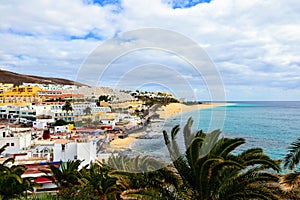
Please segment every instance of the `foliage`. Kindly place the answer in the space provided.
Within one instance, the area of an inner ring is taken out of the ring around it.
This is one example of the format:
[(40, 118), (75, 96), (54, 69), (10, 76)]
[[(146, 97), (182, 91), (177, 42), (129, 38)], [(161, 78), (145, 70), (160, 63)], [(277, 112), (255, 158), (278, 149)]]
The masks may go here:
[[(34, 184), (32, 183), (31, 178), (22, 178), (21, 176), (26, 170), (26, 168), (22, 165), (11, 165), (9, 168), (9, 164), (13, 164), (15, 159), (11, 158), (7, 158), (4, 162), (0, 164), (0, 199), (6, 200), (4, 199), (18, 198), (22, 196), (26, 195), (27, 190), (33, 190), (33, 188)], [(0, 149), (0, 154), (5, 151), (6, 145)]]
[(68, 124), (65, 120), (59, 119), (60, 120), (56, 120), (54, 124), (54, 126), (63, 126)]
[(284, 168), (287, 169), (293, 170), (299, 163), (300, 161), (300, 138), (299, 138), (294, 142), (292, 142), (290, 146), (288, 148), (288, 153), (285, 157), (283, 161)]
[(98, 200), (99, 198), (91, 186), (87, 185), (76, 185), (72, 187), (63, 187), (59, 192), (57, 196), (58, 199), (63, 200)]
[(111, 156), (108, 160), (106, 164), (116, 170), (111, 173), (119, 178), (119, 184), (123, 187), (123, 191), (120, 196), (124, 199), (130, 198), (135, 199), (177, 199), (177, 192), (179, 188), (180, 183), (179, 178), (175, 172), (170, 167), (164, 167), (164, 164), (154, 159), (147, 156), (142, 157), (138, 156), (133, 158), (131, 158), (125, 155), (118, 155), (116, 156)]
[(86, 107), (83, 111), (86, 115), (91, 115), (92, 109), (90, 107)]
[(53, 164), (50, 164), (48, 170), (40, 170), (48, 175), (51, 174), (56, 178), (52, 181), (56, 183), (58, 187), (63, 187), (61, 188), (67, 187), (71, 187), (75, 185), (79, 185), (80, 183), (81, 173), (80, 175), (79, 168), (80, 164), (81, 166), (82, 161), (78, 160), (67, 160), (69, 161), (65, 162), (60, 161), (60, 163), (59, 167)]
[(72, 106), (70, 101), (66, 101), (64, 105), (62, 106), (62, 110), (67, 112), (68, 114), (68, 112), (73, 110)]
[(138, 99), (145, 102), (145, 105), (150, 107), (154, 105), (155, 104), (162, 105), (160, 106), (165, 106), (171, 103), (178, 103), (180, 102), (176, 99), (172, 97), (166, 96), (151, 97), (143, 95), (140, 95), (136, 97), (138, 98)]
[(180, 130), (179, 126), (175, 126), (171, 132), (171, 141), (166, 131), (164, 131), (164, 138), (171, 158), (177, 171), (182, 179), (185, 188), (183, 189), (191, 199), (268, 199), (279, 199), (278, 184), (278, 176), (271, 172), (280, 171), (279, 162), (274, 161), (259, 148), (246, 150), (239, 154), (232, 154), (239, 146), (245, 143), (245, 139), (239, 138), (232, 139), (230, 138), (219, 138), (221, 131), (216, 130), (208, 134), (201, 131), (194, 133), (190, 132), (193, 121), (190, 117), (183, 131), (186, 150), (184, 156), (180, 151), (176, 139), (177, 134)]
[(289, 192), (298, 191), (298, 198), (300, 195), (300, 170), (298, 167), (295, 171), (296, 166), (299, 164), (300, 160), (300, 139), (299, 137), (296, 141), (292, 142), (290, 146), (288, 148), (288, 152), (284, 158), (283, 163), (283, 165), (284, 169), (288, 169), (292, 171), (281, 178), (281, 184), (283, 189)]
[(117, 184), (118, 179), (110, 174), (112, 170), (111, 168), (99, 162), (93, 163), (91, 162), (88, 168), (83, 168), (81, 171), (82, 176), (82, 180), (85, 186), (92, 189), (92, 193), (96, 194), (99, 198), (103, 200), (108, 198), (106, 197), (116, 197), (121, 191)]
[(108, 95), (100, 95), (97, 102), (96, 101), (97, 106), (101, 106), (101, 103), (102, 101), (107, 102), (111, 101), (113, 99)]
[(60, 167), (51, 164), (48, 171), (41, 170), (49, 175), (51, 173), (55, 177), (53, 180), (59, 187), (59, 191), (58, 195), (59, 199), (100, 199), (104, 200), (108, 197), (114, 199), (120, 191), (117, 185), (117, 178), (110, 175), (111, 170), (109, 167), (105, 166), (98, 162), (94, 163), (90, 163), (90, 166), (85, 166), (80, 169), (79, 168), (82, 162), (83, 161), (77, 160), (70, 160), (66, 162), (60, 162)]

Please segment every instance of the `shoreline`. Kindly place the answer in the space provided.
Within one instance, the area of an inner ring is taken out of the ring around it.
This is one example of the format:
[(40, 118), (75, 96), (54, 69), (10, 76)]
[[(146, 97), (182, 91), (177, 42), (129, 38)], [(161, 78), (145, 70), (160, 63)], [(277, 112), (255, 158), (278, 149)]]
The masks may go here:
[(184, 113), (198, 110), (211, 108), (218, 107), (223, 107), (231, 105), (232, 104), (226, 103), (207, 103), (191, 105), (187, 105), (180, 103), (172, 103), (165, 106), (160, 107), (158, 111), (155, 112), (158, 114), (159, 114), (161, 119), (167, 119), (179, 114), (183, 114)]
[[(193, 111), (202, 109), (215, 108), (213, 107), (227, 106), (232, 104), (226, 103), (209, 103), (205, 104), (187, 105), (180, 103), (172, 103), (165, 106), (159, 107), (156, 113), (160, 115), (160, 119), (165, 119), (163, 120), (170, 118), (175, 115)], [(118, 138), (110, 142), (109, 146), (106, 149), (106, 151), (111, 152), (121, 151), (123, 150), (130, 149), (132, 143), (134, 143), (137, 139), (137, 137), (143, 136), (147, 134), (145, 131), (140, 131), (142, 132), (138, 132), (130, 134), (125, 138), (124, 139)]]
[(146, 132), (142, 131), (141, 132), (133, 133), (128, 135), (128, 137), (121, 139), (122, 138), (117, 138), (111, 141), (109, 145), (106, 149), (106, 151), (111, 152), (113, 152), (123, 150), (130, 149), (130, 145), (137, 139), (135, 138), (146, 135)]

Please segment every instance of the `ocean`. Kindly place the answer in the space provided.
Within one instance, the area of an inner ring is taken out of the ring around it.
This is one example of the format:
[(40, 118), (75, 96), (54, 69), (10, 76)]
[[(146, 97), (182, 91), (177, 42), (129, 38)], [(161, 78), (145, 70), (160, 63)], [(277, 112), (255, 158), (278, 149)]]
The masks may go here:
[[(139, 138), (131, 145), (132, 153), (135, 154), (148, 155), (160, 158), (168, 158), (168, 152), (164, 142), (162, 131), (165, 130), (170, 133), (171, 128), (178, 124), (183, 128), (188, 118), (192, 117), (194, 121), (192, 129), (196, 131), (201, 129), (207, 132), (217, 129), (222, 129), (222, 137), (229, 137), (233, 138), (240, 137), (246, 139), (246, 144), (242, 145), (237, 151), (238, 152), (249, 148), (260, 147), (269, 155), (274, 159), (282, 159), (287, 152), (287, 148), (291, 142), (295, 141), (297, 137), (300, 137), (300, 102), (285, 101), (283, 102), (255, 102), (227, 102), (231, 105), (224, 107), (217, 107), (209, 109), (203, 109), (185, 113), (174, 116), (165, 121), (159, 121), (151, 124), (146, 136)], [(182, 131), (176, 136), (180, 147), (184, 151)]]

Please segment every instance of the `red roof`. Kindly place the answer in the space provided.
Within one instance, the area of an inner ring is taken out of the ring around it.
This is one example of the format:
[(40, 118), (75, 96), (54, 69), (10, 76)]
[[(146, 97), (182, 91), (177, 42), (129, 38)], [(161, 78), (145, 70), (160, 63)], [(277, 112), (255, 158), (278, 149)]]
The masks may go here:
[[(49, 165), (35, 164), (25, 164), (26, 170), (24, 173), (24, 175), (35, 175), (43, 173), (39, 170), (48, 170)], [(59, 165), (60, 164), (56, 164), (57, 168)]]
[(42, 184), (47, 183), (52, 183), (53, 182), (50, 178), (44, 177), (38, 177), (33, 181), (36, 183)]
[(48, 95), (44, 95), (47, 99), (47, 97), (50, 98), (59, 98), (74, 97), (84, 97), (84, 94), (46, 94)]

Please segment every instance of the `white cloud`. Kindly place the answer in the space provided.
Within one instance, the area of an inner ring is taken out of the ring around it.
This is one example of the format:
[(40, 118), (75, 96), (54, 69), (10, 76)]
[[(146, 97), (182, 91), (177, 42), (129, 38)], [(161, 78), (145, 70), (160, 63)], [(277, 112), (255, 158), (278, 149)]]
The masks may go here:
[[(263, 89), (259, 90), (252, 95), (253, 98), (264, 99), (269, 97), (296, 100), (300, 91), (299, 68), (300, 37), (300, 3), (293, 0), (282, 1), (278, 0), (254, 1), (242, 0), (215, 0), (208, 3), (198, 4), (189, 8), (179, 9), (173, 9), (171, 5), (159, 0), (123, 0), (120, 5), (109, 4), (103, 7), (91, 4), (86, 4), (82, 1), (74, 1), (68, 0), (59, 2), (49, 1), (1, 1), (0, 6), (1, 17), (0, 22), (0, 66), (18, 72), (72, 78), (76, 77), (76, 73), (84, 59), (105, 39), (113, 37), (118, 33), (146, 27), (155, 27), (167, 29), (180, 33), (198, 42), (208, 53), (220, 71), (230, 98), (239, 98), (239, 87), (250, 88), (269, 88), (275, 95), (266, 95)], [(161, 56), (158, 60), (168, 61), (168, 65), (180, 65), (180, 61)], [(282, 92), (283, 88), (294, 92), (288, 93), (285, 98), (275, 94)], [(136, 61), (132, 60), (125, 63), (133, 63)], [(189, 74), (182, 74), (188, 78)]]

